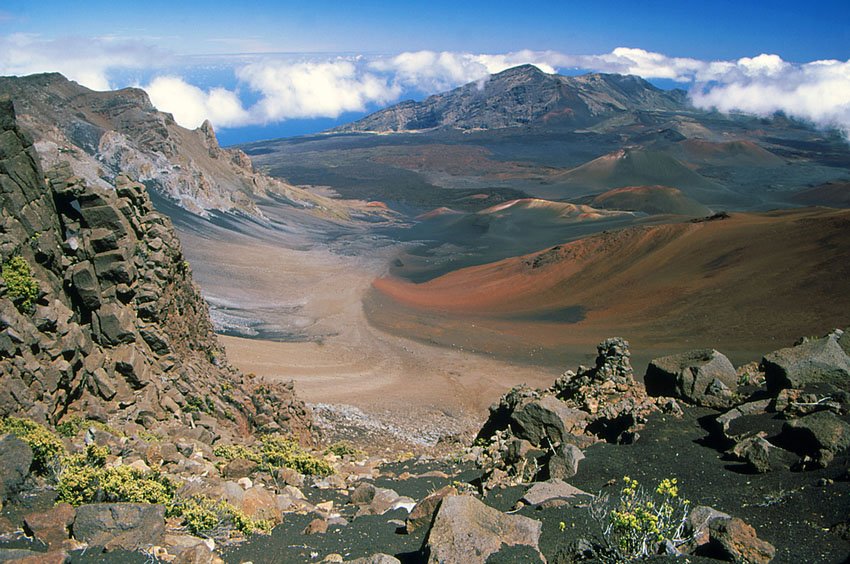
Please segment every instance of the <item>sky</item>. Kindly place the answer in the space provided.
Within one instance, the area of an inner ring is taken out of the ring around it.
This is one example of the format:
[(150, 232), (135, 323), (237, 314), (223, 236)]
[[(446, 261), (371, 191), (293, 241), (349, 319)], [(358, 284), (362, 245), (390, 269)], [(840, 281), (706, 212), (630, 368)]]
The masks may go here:
[(101, 90), (132, 86), (143, 87), (160, 110), (172, 112), (179, 123), (192, 128), (210, 118), (224, 144), (318, 131), (351, 120), (406, 98), (420, 99), (522, 63), (535, 64), (544, 71), (571, 74), (593, 71), (637, 74), (658, 85), (686, 89), (697, 106), (767, 115), (779, 110), (822, 127), (850, 131), (850, 11), (845, 2), (735, 1), (573, 1), (541, 2), (463, 1), (396, 2), (369, 0), (260, 1), (247, 4), (212, 0), (125, 2), (107, 1), (0, 0), (0, 76), (57, 71), (90, 88)]

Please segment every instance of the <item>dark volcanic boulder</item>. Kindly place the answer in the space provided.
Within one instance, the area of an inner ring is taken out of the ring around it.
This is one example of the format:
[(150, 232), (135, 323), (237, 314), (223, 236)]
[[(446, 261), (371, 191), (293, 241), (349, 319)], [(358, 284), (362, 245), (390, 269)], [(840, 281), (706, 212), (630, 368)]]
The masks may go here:
[(778, 350), (763, 357), (761, 364), (765, 374), (768, 390), (775, 394), (786, 388), (805, 388), (808, 384), (827, 383), (846, 390), (850, 390), (850, 358), (847, 351), (850, 347), (843, 331), (837, 329), (824, 337), (819, 339), (806, 340), (795, 346)]
[(31, 448), (23, 441), (14, 435), (5, 435), (0, 440), (0, 477), (0, 505), (19, 489), (28, 475), (32, 461), (33, 455)]
[(484, 563), (493, 554), (499, 552), (503, 547), (528, 546), (538, 556), (540, 562), (545, 561), (540, 553), (538, 544), (542, 528), (541, 522), (518, 515), (508, 515), (488, 506), (472, 496), (451, 496), (444, 499), (426, 539), (425, 546), (429, 555), (428, 563), (453, 564), (469, 564)]
[(160, 544), (165, 530), (165, 506), (133, 503), (102, 503), (79, 506), (77, 510), (72, 532), (76, 539), (87, 543), (91, 546), (97, 546), (113, 549), (139, 550)]
[(850, 447), (850, 425), (839, 417), (829, 411), (821, 411), (796, 419), (790, 420), (784, 424), (780, 438), (789, 449), (803, 456), (808, 456), (814, 459), (820, 466), (825, 466), (832, 460), (833, 455)]
[(650, 363), (645, 376), (645, 385), (648, 394), (652, 396), (667, 396), (679, 398), (698, 405), (718, 408), (731, 406), (731, 391), (737, 387), (737, 374), (735, 368), (726, 356), (714, 349), (702, 349), (655, 359)]
[(548, 441), (555, 444), (564, 442), (569, 434), (582, 434), (588, 416), (586, 412), (568, 407), (565, 403), (553, 396), (548, 396), (526, 404), (511, 415), (511, 426), (516, 436), (522, 439), (526, 439), (536, 446), (549, 447)]

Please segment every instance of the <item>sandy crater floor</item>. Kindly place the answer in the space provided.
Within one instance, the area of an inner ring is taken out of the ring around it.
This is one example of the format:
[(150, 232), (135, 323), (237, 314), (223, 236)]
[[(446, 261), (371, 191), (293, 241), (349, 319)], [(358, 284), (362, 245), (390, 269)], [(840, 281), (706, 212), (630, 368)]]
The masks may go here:
[(426, 443), (435, 435), (476, 431), (485, 417), (488, 406), (513, 385), (524, 382), (535, 387), (547, 387), (561, 372), (555, 369), (525, 366), (455, 349), (434, 346), (385, 333), (368, 324), (361, 302), (375, 278), (383, 273), (391, 248), (383, 247), (359, 257), (341, 256), (325, 249), (293, 250), (228, 231), (200, 234), (182, 230), (179, 234), (187, 257), (192, 263), (194, 278), (206, 296), (220, 302), (239, 305), (243, 310), (257, 309), (265, 322), (298, 331), (301, 340), (283, 342), (228, 336), (221, 337), (231, 363), (243, 370), (271, 380), (294, 380), (298, 394), (309, 403), (352, 406), (407, 437), (422, 436)]

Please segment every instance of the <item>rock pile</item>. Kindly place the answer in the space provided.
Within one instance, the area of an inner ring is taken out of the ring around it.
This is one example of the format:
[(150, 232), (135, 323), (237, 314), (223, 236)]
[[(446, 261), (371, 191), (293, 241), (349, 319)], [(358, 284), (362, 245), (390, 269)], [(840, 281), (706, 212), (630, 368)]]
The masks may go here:
[(628, 342), (620, 338), (610, 338), (598, 345), (595, 367), (579, 367), (578, 372), (568, 371), (547, 390), (533, 390), (525, 386), (514, 387), (490, 408), (490, 416), (477, 439), (488, 444), (478, 447), (480, 460), (490, 471), (487, 483), (488, 488), (503, 483), (552, 478), (563, 479), (574, 475), (583, 456), (581, 449), (601, 440), (617, 443), (633, 442), (649, 414), (659, 409), (654, 399), (647, 396), (644, 386), (634, 380)]

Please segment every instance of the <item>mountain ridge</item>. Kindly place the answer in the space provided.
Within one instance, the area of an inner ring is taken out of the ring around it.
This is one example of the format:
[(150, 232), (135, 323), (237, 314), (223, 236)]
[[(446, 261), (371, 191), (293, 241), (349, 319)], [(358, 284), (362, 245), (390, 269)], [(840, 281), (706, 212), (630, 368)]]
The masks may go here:
[(91, 184), (106, 189), (118, 174), (127, 174), (192, 213), (206, 218), (211, 211), (244, 213), (256, 217), (263, 217), (256, 201), (278, 195), (296, 206), (342, 218), (348, 214), (340, 204), (257, 172), (248, 156), (240, 150), (220, 147), (211, 123), (206, 120), (198, 129), (190, 130), (178, 125), (171, 114), (157, 110), (144, 90), (135, 88), (98, 92), (84, 87), (58, 73), (45, 73), (21, 77), (0, 77), (0, 96), (14, 101), (19, 125), (35, 140), (36, 148), (47, 169), (62, 161), (70, 162), (75, 174)]
[(455, 128), (464, 130), (505, 128), (538, 123), (563, 122), (578, 127), (624, 111), (684, 110), (688, 107), (685, 91), (679, 90), (664, 91), (633, 75), (591, 73), (574, 77), (545, 73), (533, 65), (520, 65), (492, 75), (487, 79), (468, 83), (445, 93), (435, 94), (420, 102), (408, 100), (374, 113), (358, 121), (330, 130), (331, 133), (357, 132), (370, 132), (381, 133)]

